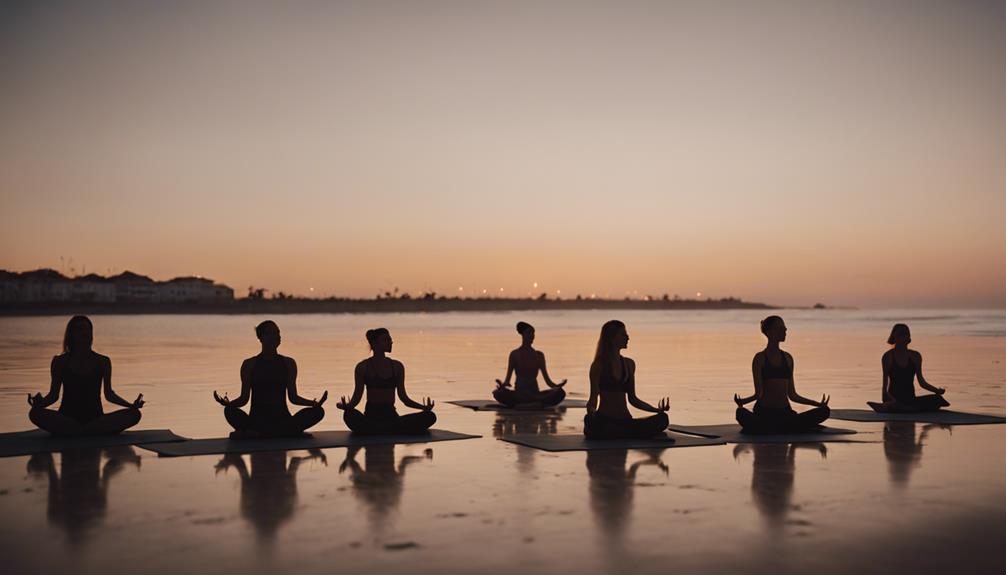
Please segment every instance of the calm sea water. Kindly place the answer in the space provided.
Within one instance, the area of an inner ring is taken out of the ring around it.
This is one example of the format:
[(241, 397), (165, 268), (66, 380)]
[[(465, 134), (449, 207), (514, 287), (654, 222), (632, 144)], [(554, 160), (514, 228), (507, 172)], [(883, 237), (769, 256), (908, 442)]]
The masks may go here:
[[(839, 573), (996, 572), (1001, 566), (1001, 543), (1006, 535), (1006, 426), (956, 426), (831, 422), (858, 430), (861, 443), (700, 447), (651, 452), (624, 450), (548, 453), (494, 440), (509, 433), (579, 433), (583, 411), (525, 416), (478, 413), (446, 404), (445, 400), (485, 397), (504, 371), (507, 352), (520, 342), (513, 326), (519, 319), (532, 322), (554, 378), (568, 378), (570, 393), (587, 393), (586, 375), (601, 323), (615, 316), (627, 323), (631, 340), (626, 354), (637, 359), (639, 394), (649, 401), (670, 397), (672, 420), (682, 423), (724, 423), (733, 419), (732, 393), (750, 391), (750, 357), (763, 346), (758, 312), (589, 312), (480, 314), (279, 316), (284, 352), (298, 360), (302, 395), (349, 394), (354, 364), (368, 354), (363, 332), (378, 325), (390, 328), (411, 394), (437, 399), (438, 428), (483, 435), (481, 439), (431, 444), (255, 454), (236, 459), (219, 456), (160, 458), (138, 447), (0, 459), (0, 550), (11, 573), (203, 572), (500, 573)], [(944, 387), (955, 409), (1006, 414), (1006, 311), (785, 310), (797, 386), (804, 396), (832, 395), (832, 407), (859, 407), (880, 393), (880, 358), (892, 323), (909, 322), (929, 381)], [(141, 427), (170, 429), (190, 437), (220, 436), (228, 431), (211, 390), (237, 393), (240, 361), (256, 353), (255, 316), (95, 316), (95, 348), (113, 358), (113, 386), (126, 398), (142, 392), (148, 401)], [(0, 318), (0, 430), (27, 428), (25, 395), (47, 389), (49, 359), (58, 352), (66, 318)], [(320, 429), (345, 429), (332, 402)]]

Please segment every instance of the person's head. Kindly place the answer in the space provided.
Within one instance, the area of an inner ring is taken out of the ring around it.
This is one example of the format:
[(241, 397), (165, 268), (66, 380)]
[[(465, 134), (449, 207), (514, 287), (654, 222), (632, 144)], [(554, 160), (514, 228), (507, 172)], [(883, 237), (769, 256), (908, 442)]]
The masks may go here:
[(887, 341), (889, 345), (896, 345), (901, 344), (908, 345), (911, 341), (911, 336), (909, 327), (903, 323), (898, 323), (893, 326)]
[(783, 342), (786, 338), (787, 328), (782, 318), (777, 315), (772, 315), (767, 317), (760, 322), (760, 330), (770, 341)]
[(277, 324), (271, 320), (266, 320), (257, 325), (255, 329), (256, 335), (259, 340), (265, 348), (277, 349), (281, 342), (281, 338), (280, 331)]
[(522, 321), (521, 321), (516, 324), (516, 331), (521, 335), (523, 343), (529, 345), (534, 342), (535, 331), (534, 327), (527, 323)]
[(600, 333), (595, 356), (595, 361), (604, 364), (620, 350), (626, 348), (629, 340), (625, 324), (618, 320), (610, 320), (603, 325)]
[(366, 332), (366, 338), (373, 352), (378, 352), (389, 353), (392, 349), (393, 342), (388, 329), (381, 327), (379, 328), (371, 329)]
[(69, 320), (66, 326), (63, 342), (63, 347), (64, 353), (69, 353), (80, 350), (89, 350), (93, 343), (93, 325), (90, 319), (86, 316), (80, 315), (76, 315)]

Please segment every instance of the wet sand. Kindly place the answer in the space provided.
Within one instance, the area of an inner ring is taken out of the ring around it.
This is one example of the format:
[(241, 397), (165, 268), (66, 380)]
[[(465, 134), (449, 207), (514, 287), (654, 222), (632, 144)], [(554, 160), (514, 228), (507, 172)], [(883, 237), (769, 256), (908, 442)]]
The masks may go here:
[[(507, 433), (579, 433), (583, 411), (521, 416), (472, 411), (443, 403), (447, 399), (479, 396), (517, 339), (506, 331), (517, 318), (505, 315), (443, 321), (382, 317), (396, 338), (396, 356), (406, 362), (414, 394), (438, 398), (438, 428), (485, 435), (481, 439), (420, 445), (342, 449), (162, 459), (140, 447), (0, 459), (0, 546), (10, 573), (94, 572), (355, 572), (452, 573), (548, 572), (823, 573), (998, 572), (1006, 527), (1005, 427), (834, 422), (861, 431), (862, 444), (719, 446), (649, 451), (548, 453), (496, 440)], [(123, 396), (143, 391), (150, 401), (142, 428), (169, 426), (182, 435), (209, 437), (227, 431), (208, 391), (234, 385), (235, 361), (254, 352), (247, 338), (227, 335), (258, 318), (223, 318), (212, 323), (122, 323), (97, 317), (97, 347), (114, 357), (116, 386)], [(748, 317), (650, 316), (629, 316), (630, 354), (640, 363), (641, 396), (655, 401), (659, 392), (671, 396), (673, 420), (679, 423), (717, 423), (731, 418), (728, 390), (745, 391), (747, 363), (760, 340), (747, 332)], [(788, 348), (797, 357), (797, 385), (807, 397), (828, 390), (836, 407), (855, 407), (854, 401), (880, 387), (875, 367), (884, 348), (868, 323), (794, 316)], [(966, 327), (934, 320), (912, 324), (930, 379), (947, 385), (955, 408), (1003, 414), (1006, 340), (965, 334)], [(0, 422), (5, 430), (22, 429), (24, 389), (41, 389), (61, 320), (42, 324), (6, 319), (0, 337)], [(345, 367), (363, 355), (356, 324), (332, 327), (316, 318), (282, 320), (285, 350), (299, 360), (305, 396), (324, 387), (337, 396), (347, 389)], [(570, 378), (571, 391), (580, 391), (598, 317), (532, 316), (554, 375)], [(344, 429), (332, 404), (321, 429)]]

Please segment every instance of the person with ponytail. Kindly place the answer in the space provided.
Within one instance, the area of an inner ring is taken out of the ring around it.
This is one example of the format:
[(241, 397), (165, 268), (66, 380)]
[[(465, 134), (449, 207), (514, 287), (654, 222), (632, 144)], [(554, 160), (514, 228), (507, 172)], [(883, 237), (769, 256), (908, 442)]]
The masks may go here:
[[(509, 407), (550, 407), (559, 404), (565, 397), (565, 392), (562, 388), (566, 383), (565, 379), (558, 383), (554, 382), (548, 375), (544, 353), (532, 347), (535, 336), (535, 328), (527, 323), (522, 321), (517, 323), (516, 328), (522, 339), (522, 346), (510, 352), (505, 380), (496, 379), (497, 387), (493, 393), (494, 398), (500, 403)], [(540, 371), (549, 389), (541, 390), (537, 380), (537, 375)], [(510, 389), (510, 380), (516, 371), (516, 379), (514, 389)]]
[[(434, 403), (429, 397), (421, 403), (412, 400), (407, 394), (404, 381), (405, 375), (403, 363), (386, 356), (391, 352), (393, 343), (389, 331), (385, 328), (377, 328), (366, 331), (366, 338), (372, 350), (372, 356), (360, 362), (355, 369), (355, 387), (351, 398), (342, 397), (337, 407), (344, 410), (344, 421), (353, 432), (363, 435), (424, 434), (435, 422), (436, 416), (433, 411)], [(420, 411), (400, 416), (394, 406), (396, 393), (404, 405)], [(367, 394), (367, 402), (363, 414), (356, 408), (362, 399), (365, 389)]]
[[(754, 394), (743, 398), (735, 394), (733, 399), (737, 405), (736, 418), (745, 433), (794, 433), (813, 432), (830, 416), (829, 397), (824, 394), (819, 402), (799, 395), (796, 391), (793, 376), (794, 361), (790, 354), (780, 349), (780, 343), (786, 340), (787, 328), (781, 317), (774, 315), (761, 320), (760, 329), (768, 341), (765, 349), (755, 354), (752, 364)], [(798, 414), (790, 405), (790, 401), (815, 407), (807, 411)], [(753, 412), (743, 406), (752, 401), (756, 401)]]
[[(922, 357), (919, 352), (908, 348), (911, 338), (909, 327), (905, 323), (894, 324), (887, 343), (893, 347), (882, 355), (882, 402), (866, 402), (877, 412), (919, 412), (936, 411), (951, 404), (943, 397), (945, 389), (933, 386), (927, 382), (922, 373)], [(921, 388), (933, 393), (916, 397), (914, 382), (916, 378)]]
[[(587, 413), (584, 419), (584, 435), (589, 439), (646, 438), (662, 434), (668, 425), (669, 400), (662, 398), (655, 407), (637, 398), (635, 386), (635, 361), (621, 355), (621, 350), (626, 348), (629, 340), (625, 324), (617, 320), (611, 320), (604, 324), (601, 331), (594, 360), (590, 368), (590, 394), (587, 404)], [(635, 408), (655, 414), (644, 418), (632, 418), (625, 400)]]
[[(93, 351), (93, 324), (88, 317), (79, 315), (71, 318), (65, 329), (62, 354), (54, 357), (51, 363), (51, 383), (49, 392), (45, 397), (38, 393), (28, 396), (30, 422), (54, 435), (67, 436), (117, 434), (137, 424), (141, 420), (140, 408), (145, 404), (141, 393), (132, 403), (113, 392), (111, 380), (111, 363), (110, 358)], [(124, 408), (108, 413), (103, 412), (101, 399), (102, 391), (106, 401)], [(58, 410), (48, 409), (59, 397), (62, 388), (62, 400)]]
[[(213, 395), (216, 401), (225, 407), (224, 414), (227, 422), (236, 430), (230, 434), (233, 439), (265, 437), (287, 437), (304, 435), (306, 430), (321, 421), (325, 413), (322, 406), (328, 398), (327, 390), (320, 399), (309, 399), (299, 396), (297, 386), (297, 364), (292, 358), (278, 354), (278, 348), (281, 342), (280, 330), (275, 322), (267, 319), (256, 326), (255, 333), (261, 344), (261, 353), (244, 361), (240, 369), (241, 387), (240, 396), (233, 400), (214, 391)], [(292, 415), (287, 404), (288, 398), (290, 403), (305, 407)], [(247, 414), (241, 408), (250, 401), (252, 406)]]

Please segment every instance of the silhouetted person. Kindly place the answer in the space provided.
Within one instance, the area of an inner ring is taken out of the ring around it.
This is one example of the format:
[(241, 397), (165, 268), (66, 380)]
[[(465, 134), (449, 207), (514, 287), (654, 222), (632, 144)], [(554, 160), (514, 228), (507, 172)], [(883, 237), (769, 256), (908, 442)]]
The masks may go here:
[[(635, 361), (621, 356), (621, 350), (626, 348), (629, 340), (624, 323), (615, 319), (603, 324), (594, 360), (590, 368), (590, 394), (587, 404), (587, 413), (584, 418), (584, 435), (589, 439), (645, 438), (662, 434), (669, 422), (666, 412), (669, 408), (668, 398), (661, 399), (656, 408), (638, 398), (635, 389)], [(626, 403), (627, 399), (635, 408), (656, 414), (651, 416), (637, 419), (632, 418)]]
[(355, 458), (361, 447), (349, 447), (346, 452), (346, 456), (339, 469), (340, 474), (349, 469), (355, 495), (368, 509), (374, 535), (380, 535), (384, 530), (389, 514), (397, 508), (400, 502), (404, 486), (404, 477), (407, 467), (415, 463), (433, 458), (433, 450), (429, 448), (425, 449), (422, 456), (401, 456), (396, 471), (394, 444), (364, 446), (364, 467), (360, 465)]
[[(215, 400), (225, 407), (224, 413), (227, 422), (236, 430), (230, 434), (233, 439), (260, 437), (300, 436), (309, 428), (321, 421), (324, 416), (323, 404), (327, 398), (327, 390), (319, 400), (310, 400), (300, 396), (297, 390), (297, 364), (292, 358), (280, 355), (277, 350), (281, 342), (280, 330), (272, 320), (262, 321), (254, 330), (261, 344), (261, 353), (243, 361), (240, 372), (241, 390), (239, 397), (231, 401), (225, 394), (222, 398), (215, 390), (213, 394)], [(287, 404), (287, 399), (294, 405), (308, 406), (291, 415)], [(251, 400), (250, 413), (245, 413), (241, 408)]]
[(327, 466), (327, 458), (321, 450), (311, 449), (309, 457), (297, 456), (291, 458), (287, 466), (287, 451), (263, 452), (250, 453), (251, 469), (246, 466), (244, 459), (240, 454), (228, 453), (215, 466), (216, 472), (225, 471), (232, 467), (236, 469), (240, 477), (241, 485), (240, 506), (242, 515), (252, 523), (260, 540), (267, 542), (274, 540), (280, 526), (294, 516), (297, 508), (297, 488), (296, 477), (301, 461), (317, 458)]
[[(47, 516), (50, 524), (57, 525), (66, 531), (69, 541), (75, 545), (83, 542), (88, 530), (96, 526), (104, 517), (107, 507), (107, 499), (110, 480), (125, 468), (125, 464), (133, 464), (139, 470), (140, 458), (131, 446), (116, 446), (98, 449), (82, 449), (68, 450), (60, 453), (60, 469), (58, 473), (51, 453), (33, 454), (27, 462), (27, 472), (34, 476), (45, 476), (48, 480), (48, 499)], [(103, 453), (107, 458), (105, 465), (101, 464)]]
[[(553, 382), (547, 371), (544, 353), (532, 347), (536, 330), (528, 323), (518, 321), (516, 328), (522, 339), (522, 345), (510, 353), (505, 380), (496, 380), (497, 386), (493, 393), (494, 398), (501, 404), (511, 407), (519, 406), (528, 407), (549, 407), (559, 404), (567, 395), (562, 388), (566, 383), (565, 379), (558, 383)], [(537, 380), (537, 375), (540, 371), (549, 389), (541, 390)], [(514, 389), (510, 389), (510, 379), (516, 371), (516, 378)]]
[[(887, 343), (894, 346), (882, 356), (882, 402), (867, 402), (876, 412), (901, 412), (906, 413), (935, 411), (950, 405), (943, 397), (945, 389), (933, 386), (926, 381), (922, 373), (922, 357), (919, 352), (908, 348), (911, 338), (909, 327), (905, 323), (894, 324)], [(933, 393), (916, 397), (914, 384), (916, 377), (920, 387)]]
[(888, 463), (890, 482), (896, 486), (903, 487), (907, 485), (912, 471), (919, 463), (921, 459), (924, 442), (931, 430), (935, 428), (951, 428), (937, 424), (929, 424), (923, 425), (918, 437), (916, 437), (917, 423), (908, 421), (889, 421), (885, 423), (883, 435), (884, 447), (884, 453)]
[[(355, 433), (370, 435), (405, 434), (424, 434), (437, 420), (432, 410), (435, 403), (428, 397), (421, 404), (411, 399), (406, 392), (404, 367), (402, 363), (386, 356), (391, 352), (393, 343), (389, 332), (385, 327), (367, 330), (366, 337), (372, 350), (372, 357), (362, 361), (355, 367), (355, 385), (352, 397), (348, 401), (344, 395), (336, 407), (345, 410), (344, 422)], [(398, 415), (394, 405), (396, 392), (399, 399), (407, 406), (421, 411), (405, 415)], [(368, 395), (364, 413), (356, 409), (363, 397), (364, 389)]]
[[(790, 354), (780, 349), (779, 344), (786, 339), (787, 328), (781, 317), (773, 315), (761, 321), (761, 330), (768, 340), (766, 348), (754, 356), (752, 364), (753, 379), (755, 392), (751, 396), (742, 398), (735, 394), (733, 400), (737, 403), (736, 418), (745, 433), (790, 433), (813, 432), (830, 416), (829, 397), (825, 395), (820, 402), (803, 397), (797, 393), (793, 379), (794, 361)], [(801, 413), (795, 412), (790, 405), (790, 401), (816, 407)], [(756, 401), (753, 412), (743, 406), (752, 401)]]
[[(141, 393), (131, 404), (113, 391), (111, 380), (112, 371), (110, 358), (93, 351), (93, 324), (86, 316), (77, 315), (71, 318), (66, 326), (63, 343), (63, 354), (54, 357), (51, 363), (51, 383), (49, 392), (45, 397), (39, 393), (27, 396), (30, 407), (29, 420), (38, 427), (54, 435), (64, 436), (117, 434), (137, 424), (141, 419), (140, 408), (145, 404)], [(125, 408), (107, 414), (103, 412), (101, 400), (102, 391), (107, 401)], [(58, 410), (47, 409), (59, 398), (62, 388), (62, 399)]]
[(751, 487), (754, 500), (760, 512), (771, 525), (779, 527), (785, 524), (786, 517), (790, 509), (795, 475), (795, 453), (798, 448), (816, 449), (824, 459), (828, 453), (824, 443), (808, 443), (806, 444), (739, 444), (734, 447), (733, 454), (736, 459), (741, 454), (750, 451), (754, 454)]

